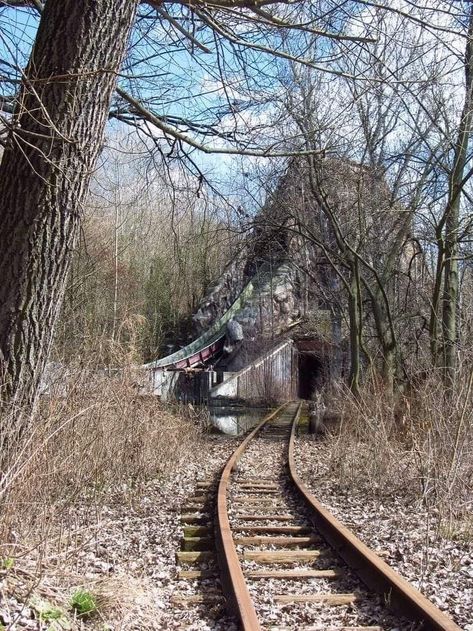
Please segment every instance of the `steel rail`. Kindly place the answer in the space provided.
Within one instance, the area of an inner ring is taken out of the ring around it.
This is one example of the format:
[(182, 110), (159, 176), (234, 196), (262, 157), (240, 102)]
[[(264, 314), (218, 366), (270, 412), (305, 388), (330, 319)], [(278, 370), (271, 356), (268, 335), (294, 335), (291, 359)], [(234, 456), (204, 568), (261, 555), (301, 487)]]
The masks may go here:
[(384, 600), (389, 607), (420, 624), (423, 631), (462, 631), (455, 623), (361, 541), (326, 509), (322, 505), (311, 493), (301, 480), (296, 471), (294, 455), (294, 448), (295, 436), (301, 410), (300, 406), (293, 421), (289, 443), (288, 454), (289, 474), (302, 497), (312, 516), (317, 529), (336, 552), (347, 564), (353, 568), (365, 584), (372, 590), (383, 595)]
[(219, 482), (217, 494), (217, 520), (216, 539), (218, 560), (222, 576), (222, 582), (226, 593), (230, 595), (232, 609), (240, 620), (242, 631), (261, 631), (261, 627), (240, 563), (233, 539), (228, 513), (228, 505), (227, 498), (230, 479), (232, 471), (249, 443), (264, 425), (280, 413), (289, 404), (285, 403), (268, 416), (263, 419), (231, 455), (224, 468)]

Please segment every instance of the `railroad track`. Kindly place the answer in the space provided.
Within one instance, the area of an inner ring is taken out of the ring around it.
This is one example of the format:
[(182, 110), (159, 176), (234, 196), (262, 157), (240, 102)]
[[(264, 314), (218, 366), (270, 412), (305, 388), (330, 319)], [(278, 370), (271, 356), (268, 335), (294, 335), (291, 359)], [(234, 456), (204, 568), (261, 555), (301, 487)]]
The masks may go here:
[[(230, 457), (217, 484), (208, 484), (207, 508), (216, 501), (215, 542), (223, 592), (226, 603), (237, 619), (243, 631), (300, 631), (381, 631), (391, 628), (444, 631), (461, 631), (459, 627), (383, 561), (380, 556), (368, 548), (319, 504), (297, 476), (294, 461), (294, 437), (301, 408), (300, 404), (292, 403), (282, 407), (261, 422), (245, 439)], [(188, 578), (211, 578), (208, 569), (188, 571)], [(207, 593), (211, 600), (221, 597), (210, 589)], [(207, 538), (203, 547), (209, 547), (207, 526)], [(204, 594), (199, 602), (206, 602)]]

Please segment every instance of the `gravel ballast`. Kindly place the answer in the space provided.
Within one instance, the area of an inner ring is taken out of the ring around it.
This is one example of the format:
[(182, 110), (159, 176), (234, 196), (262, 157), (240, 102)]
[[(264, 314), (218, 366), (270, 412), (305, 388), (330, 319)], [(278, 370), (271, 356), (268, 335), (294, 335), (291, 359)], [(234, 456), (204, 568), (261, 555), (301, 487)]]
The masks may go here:
[(367, 492), (347, 485), (341, 486), (330, 473), (331, 438), (324, 439), (303, 435), (297, 438), (295, 454), (298, 473), (314, 495), (319, 500), (345, 525), (349, 528), (365, 543), (373, 549), (384, 552), (383, 558), (466, 631), (473, 631), (473, 542), (469, 540), (453, 540), (442, 535), (437, 525), (439, 521), (435, 509), (427, 510), (415, 496), (398, 490), (396, 494)]
[[(217, 579), (179, 580), (175, 556), (182, 538), (181, 513), (198, 482), (215, 478), (240, 440), (210, 434), (200, 436), (179, 470), (168, 479), (154, 480), (135, 490), (131, 487), (106, 498), (95, 512), (78, 502), (71, 510), (70, 542), (56, 545), (57, 532), (51, 526), (50, 543), (41, 558), (34, 554), (16, 559), (13, 568), (5, 558), (0, 574), (0, 622), (8, 630), (27, 629), (34, 631), (49, 629), (132, 630), (186, 629), (190, 631), (236, 631), (235, 622), (225, 613)], [(340, 486), (330, 474), (330, 442), (300, 435), (296, 443), (296, 461), (299, 474), (317, 498), (374, 550), (383, 552), (383, 558), (449, 615), (466, 631), (473, 631), (473, 565), (471, 540), (452, 540), (438, 533), (436, 513), (426, 510), (410, 495), (375, 495)], [(332, 581), (311, 579), (302, 584), (291, 581), (255, 580), (249, 583), (259, 612), (268, 625), (284, 624), (296, 629), (297, 625), (322, 623), (322, 627), (344, 624), (382, 624), (382, 629), (399, 631), (407, 627), (382, 612), (382, 604), (375, 598), (363, 598), (356, 604), (332, 613), (315, 604), (292, 606), (275, 603), (274, 594), (294, 594), (326, 592), (334, 586)], [(239, 495), (238, 483), (250, 478), (276, 482), (284, 491), (285, 485), (281, 470), (284, 459), (283, 441), (270, 441), (260, 438), (253, 443), (238, 465), (231, 497)], [(89, 589), (99, 596), (98, 614), (87, 619), (75, 619), (69, 605), (71, 595), (79, 586)], [(69, 625), (51, 627), (51, 621), (38, 614), (44, 604), (62, 609)], [(197, 596), (215, 593), (216, 602), (178, 606), (172, 600), (177, 597)], [(348, 570), (339, 591), (363, 594), (363, 587)], [(280, 513), (295, 510), (294, 499), (287, 495), (276, 508)], [(243, 526), (232, 505), (232, 521), (235, 526)], [(245, 561), (247, 569), (269, 569), (250, 561)], [(244, 512), (260, 512), (257, 504)], [(332, 559), (319, 568), (331, 567)], [(302, 514), (300, 525), (307, 525)], [(268, 523), (253, 521), (254, 526)]]
[[(82, 526), (68, 550), (59, 557), (50, 550), (50, 556), (42, 560), (41, 574), (27, 559), (19, 559), (11, 569), (3, 569), (0, 576), (0, 622), (10, 631), (21, 629), (40, 630), (55, 629), (132, 630), (187, 629), (191, 631), (231, 631), (235, 629), (232, 620), (227, 617), (222, 606), (196, 605), (180, 608), (171, 603), (172, 597), (189, 595), (218, 587), (215, 580), (200, 585), (197, 581), (178, 581), (175, 557), (182, 537), (181, 510), (198, 481), (216, 476), (240, 440), (209, 434), (200, 437), (178, 473), (165, 481), (153, 480), (135, 492), (131, 490), (105, 501), (93, 517), (89, 508), (76, 506), (74, 520)], [(76, 620), (69, 606), (70, 596), (79, 585), (99, 595), (99, 612), (88, 619)], [(38, 597), (50, 607), (54, 606), (64, 611), (63, 626), (51, 627), (51, 621), (40, 620)]]
[[(413, 625), (391, 614), (376, 595), (368, 592), (356, 576), (343, 563), (323, 540), (319, 539), (313, 547), (321, 556), (314, 561), (302, 562), (290, 566), (292, 570), (331, 569), (340, 570), (340, 576), (334, 580), (316, 578), (292, 580), (280, 579), (246, 580), (258, 615), (265, 629), (274, 625), (296, 630), (308, 625), (315, 625), (321, 629), (377, 625), (384, 630), (409, 631)], [(244, 529), (245, 522), (238, 516), (243, 509), (245, 514), (262, 516), (266, 514), (289, 514), (294, 516), (294, 524), (307, 527), (310, 523), (301, 499), (295, 494), (286, 472), (288, 436), (272, 436), (271, 427), (266, 427), (250, 444), (239, 462), (230, 487), (230, 516), (232, 527)], [(273, 495), (275, 508), (263, 504), (245, 504), (244, 485), (247, 480), (258, 480), (278, 485)], [(324, 603), (296, 602), (298, 598), (355, 593), (356, 600), (349, 604), (331, 606)], [(241, 553), (256, 549), (270, 552), (281, 549), (267, 541), (264, 545), (248, 546), (237, 546), (237, 550)], [(244, 570), (274, 570), (282, 568), (274, 565), (263, 565), (251, 560), (243, 561)], [(268, 520), (252, 521), (252, 525), (278, 525)], [(284, 603), (279, 600), (280, 595), (289, 598), (289, 602)], [(317, 537), (317, 532), (312, 530), (313, 536)]]

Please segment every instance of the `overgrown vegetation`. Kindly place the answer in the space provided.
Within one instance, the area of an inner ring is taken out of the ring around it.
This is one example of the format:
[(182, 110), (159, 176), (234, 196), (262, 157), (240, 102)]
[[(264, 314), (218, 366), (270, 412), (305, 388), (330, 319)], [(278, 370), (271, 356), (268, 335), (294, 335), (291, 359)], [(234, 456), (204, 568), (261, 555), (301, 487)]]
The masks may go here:
[(84, 589), (79, 589), (72, 594), (71, 601), (71, 608), (75, 611), (78, 616), (87, 617), (95, 614), (98, 610), (97, 597), (91, 592)]
[(473, 486), (473, 372), (468, 368), (457, 381), (454, 391), (445, 397), (441, 376), (431, 375), (412, 386), (409, 392), (394, 399), (379, 382), (373, 381), (365, 384), (356, 398), (343, 386), (338, 386), (326, 395), (330, 408), (338, 417), (338, 422), (329, 429), (326, 446), (330, 453), (330, 473), (340, 486), (368, 495), (409, 498), (415, 501), (421, 500), (425, 507), (434, 511), (438, 527), (451, 536), (473, 536), (472, 508)]
[(55, 394), (42, 396), (39, 413), (31, 432), (10, 443), (8, 463), (0, 491), (0, 552), (5, 593), (12, 593), (36, 612), (36, 617), (53, 625), (53, 629), (68, 629), (74, 626), (73, 617), (84, 618), (100, 610), (116, 619), (130, 614), (131, 602), (142, 588), (126, 576), (107, 577), (90, 587), (84, 581), (78, 561), (84, 547), (89, 546), (100, 532), (103, 507), (111, 503), (122, 504), (132, 511), (139, 504), (149, 482), (155, 480), (164, 485), (191, 456), (202, 431), (195, 421), (182, 413), (178, 416), (163, 408), (155, 398), (138, 395), (137, 374), (125, 366), (112, 376), (100, 374), (90, 366), (85, 368), (72, 363), (61, 379)]
[(63, 363), (81, 358), (88, 363), (92, 356), (97, 364), (116, 365), (112, 345), (134, 344), (137, 361), (152, 360), (179, 344), (187, 341), (192, 334), (191, 318), (211, 281), (216, 279), (238, 246), (238, 239), (231, 235), (227, 206), (222, 199), (212, 200), (208, 195), (196, 197), (194, 180), (179, 171), (171, 179), (161, 176), (152, 183), (147, 182), (147, 162), (139, 156), (137, 145), (118, 136), (109, 140), (112, 145), (104, 151), (102, 167), (95, 177), (85, 213), (82, 235), (74, 254), (54, 346), (54, 357)]

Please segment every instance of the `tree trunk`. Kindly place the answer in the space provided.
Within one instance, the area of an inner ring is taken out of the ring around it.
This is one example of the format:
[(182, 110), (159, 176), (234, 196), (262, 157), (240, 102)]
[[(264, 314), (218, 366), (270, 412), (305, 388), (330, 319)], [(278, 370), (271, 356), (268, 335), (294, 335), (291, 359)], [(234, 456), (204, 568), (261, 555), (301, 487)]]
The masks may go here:
[(444, 261), (444, 242), (442, 232), (436, 235), (437, 251), (437, 257), (435, 271), (435, 279), (432, 294), (432, 298), (430, 310), (429, 332), (431, 359), (434, 366), (438, 366), (439, 332), (439, 312), (440, 298), (442, 286)]
[(382, 363), (382, 377), (386, 393), (390, 396), (394, 395), (396, 372), (397, 374), (396, 357), (396, 350), (391, 346), (387, 346), (383, 348)]
[(361, 323), (360, 316), (359, 293), (359, 281), (356, 267), (356, 263), (352, 263), (350, 285), (348, 295), (349, 329), (350, 327), (350, 370), (349, 381), (350, 389), (356, 397), (359, 392), (361, 367), (360, 360), (360, 331)]
[(456, 353), (459, 281), (458, 275), (459, 221), (460, 208), (464, 174), (467, 159), (469, 139), (472, 130), (473, 114), (473, 50), (472, 46), (473, 30), (473, 6), (470, 10), (470, 17), (465, 55), (465, 97), (458, 135), (455, 147), (454, 163), (449, 184), (449, 195), (447, 205), (445, 227), (445, 259), (442, 322), (443, 343), (441, 356), (443, 364), (445, 383), (449, 387), (453, 384), (456, 365)]
[(114, 86), (124, 55), (138, 0), (48, 0), (45, 5), (35, 43), (24, 77), (0, 169), (0, 278), (0, 354), (3, 401), (30, 408), (36, 400), (39, 382), (47, 360), (55, 324), (64, 294), (66, 278), (78, 230), (83, 204), (100, 149)]
[(120, 177), (117, 169), (118, 182), (115, 190), (114, 199), (115, 210), (114, 217), (114, 289), (113, 296), (112, 319), (111, 341), (115, 341), (118, 321), (118, 299), (119, 277), (119, 240), (120, 218), (121, 197), (120, 192)]

